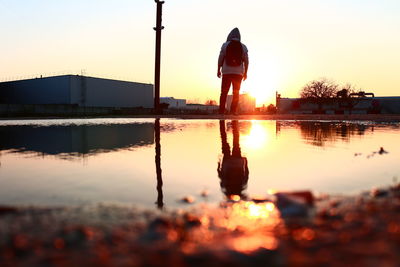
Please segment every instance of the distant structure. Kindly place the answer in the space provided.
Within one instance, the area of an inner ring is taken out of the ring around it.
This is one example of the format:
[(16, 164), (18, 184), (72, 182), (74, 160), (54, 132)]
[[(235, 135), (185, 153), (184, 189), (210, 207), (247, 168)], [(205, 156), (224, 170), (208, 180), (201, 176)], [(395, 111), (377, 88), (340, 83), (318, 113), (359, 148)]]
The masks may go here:
[(375, 97), (373, 93), (368, 93), (362, 92), (349, 94), (345, 94), (341, 92), (334, 98), (324, 98), (320, 99), (306, 98), (282, 98), (280, 94), (276, 93), (276, 104), (277, 112), (283, 114), (400, 114), (400, 97)]
[(161, 97), (160, 99), (160, 103), (168, 104), (168, 108), (172, 108), (179, 109), (186, 108), (186, 99), (176, 99), (173, 97)]
[(178, 112), (179, 114), (186, 113), (192, 113), (211, 114), (216, 113), (218, 110), (219, 106), (215, 105), (197, 104), (187, 104), (187, 100), (185, 99), (177, 99), (173, 97), (161, 97), (160, 99), (160, 103), (161, 105), (165, 104), (169, 106), (164, 108), (169, 111), (167, 112)]
[(78, 75), (63, 75), (50, 77), (15, 81), (4, 82), (0, 83), (0, 104), (40, 105), (52, 104), (67, 105), (73, 105), (81, 107), (102, 107), (125, 108), (134, 108), (138, 107), (147, 108), (153, 108), (153, 85), (149, 84), (115, 80), (90, 77)]
[(209, 114), (217, 113), (219, 106), (213, 105), (195, 104), (187, 104), (185, 108), (186, 111), (197, 112)]
[[(256, 103), (256, 99), (248, 94), (240, 94), (239, 97), (238, 113), (250, 113), (255, 111)], [(227, 110), (230, 110), (230, 108), (232, 101), (233, 95), (228, 95), (227, 98)]]

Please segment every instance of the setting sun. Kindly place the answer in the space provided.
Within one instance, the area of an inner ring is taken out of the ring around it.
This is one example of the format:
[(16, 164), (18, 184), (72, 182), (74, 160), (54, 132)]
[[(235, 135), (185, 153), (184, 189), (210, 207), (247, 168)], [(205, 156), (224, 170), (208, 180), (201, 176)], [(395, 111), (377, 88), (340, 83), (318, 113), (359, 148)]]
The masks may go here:
[(261, 88), (252, 87), (255, 89), (250, 89), (248, 92), (250, 95), (256, 99), (257, 106), (262, 106), (260, 105), (266, 104), (271, 101), (269, 94), (270, 93), (266, 91)]
[(275, 104), (275, 92), (280, 89), (278, 88), (281, 81), (281, 75), (279, 70), (280, 68), (279, 61), (275, 60), (271, 58), (263, 58), (262, 54), (257, 57), (261, 58), (260, 62), (256, 62), (250, 67), (248, 79), (243, 82), (243, 91), (249, 94), (256, 99), (257, 106), (267, 105), (271, 103)]

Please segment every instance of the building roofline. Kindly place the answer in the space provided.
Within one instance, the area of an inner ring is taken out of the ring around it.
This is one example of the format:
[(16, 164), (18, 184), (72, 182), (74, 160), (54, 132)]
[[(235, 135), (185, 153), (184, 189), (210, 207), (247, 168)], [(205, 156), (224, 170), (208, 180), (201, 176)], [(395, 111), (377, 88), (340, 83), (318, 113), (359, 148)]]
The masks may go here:
[(42, 79), (47, 79), (65, 77), (82, 77), (96, 79), (104, 80), (115, 81), (131, 83), (149, 85), (154, 85), (150, 83), (148, 83), (138, 82), (121, 80), (119, 79), (113, 79), (109, 78), (95, 77), (83, 75), (70, 74), (66, 74), (64, 75), (49, 76), (43, 77), (38, 77), (25, 79), (17, 80), (12, 80), (8, 81), (0, 82), (0, 84), (16, 82), (24, 81), (28, 81)]

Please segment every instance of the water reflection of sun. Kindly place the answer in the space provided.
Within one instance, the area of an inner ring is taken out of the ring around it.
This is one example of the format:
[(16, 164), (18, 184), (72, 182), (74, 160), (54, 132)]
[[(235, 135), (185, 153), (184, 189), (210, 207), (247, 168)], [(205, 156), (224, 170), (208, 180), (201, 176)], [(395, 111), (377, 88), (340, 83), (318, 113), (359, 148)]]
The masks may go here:
[(244, 148), (250, 149), (254, 149), (253, 150), (262, 148), (266, 143), (268, 139), (268, 134), (266, 128), (258, 121), (252, 121), (252, 125), (250, 131), (248, 135), (244, 135), (242, 139), (241, 144)]
[(242, 235), (230, 240), (230, 245), (232, 245), (234, 249), (245, 253), (248, 252), (254, 251), (260, 248), (265, 248), (271, 250), (277, 249), (278, 242), (274, 234), (274, 229), (280, 222), (279, 214), (274, 204), (270, 202), (266, 203), (257, 204), (253, 202), (248, 202), (244, 201), (242, 202), (235, 203), (228, 209), (229, 213), (227, 218), (226, 216), (220, 220), (214, 220), (215, 223), (222, 227), (232, 230), (241, 229)]

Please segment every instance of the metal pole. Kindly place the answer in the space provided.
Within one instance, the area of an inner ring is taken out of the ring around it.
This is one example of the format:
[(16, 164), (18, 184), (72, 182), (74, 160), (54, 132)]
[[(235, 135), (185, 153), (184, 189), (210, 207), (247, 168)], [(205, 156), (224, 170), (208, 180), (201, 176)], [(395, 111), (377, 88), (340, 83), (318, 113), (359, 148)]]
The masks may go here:
[(162, 25), (162, 4), (164, 4), (164, 1), (156, 0), (155, 1), (157, 4), (157, 10), (156, 27), (153, 28), (156, 32), (155, 65), (155, 75), (154, 88), (155, 92), (154, 99), (154, 108), (156, 113), (159, 114), (161, 113), (160, 102), (160, 74), (161, 52), (161, 32), (164, 28)]

